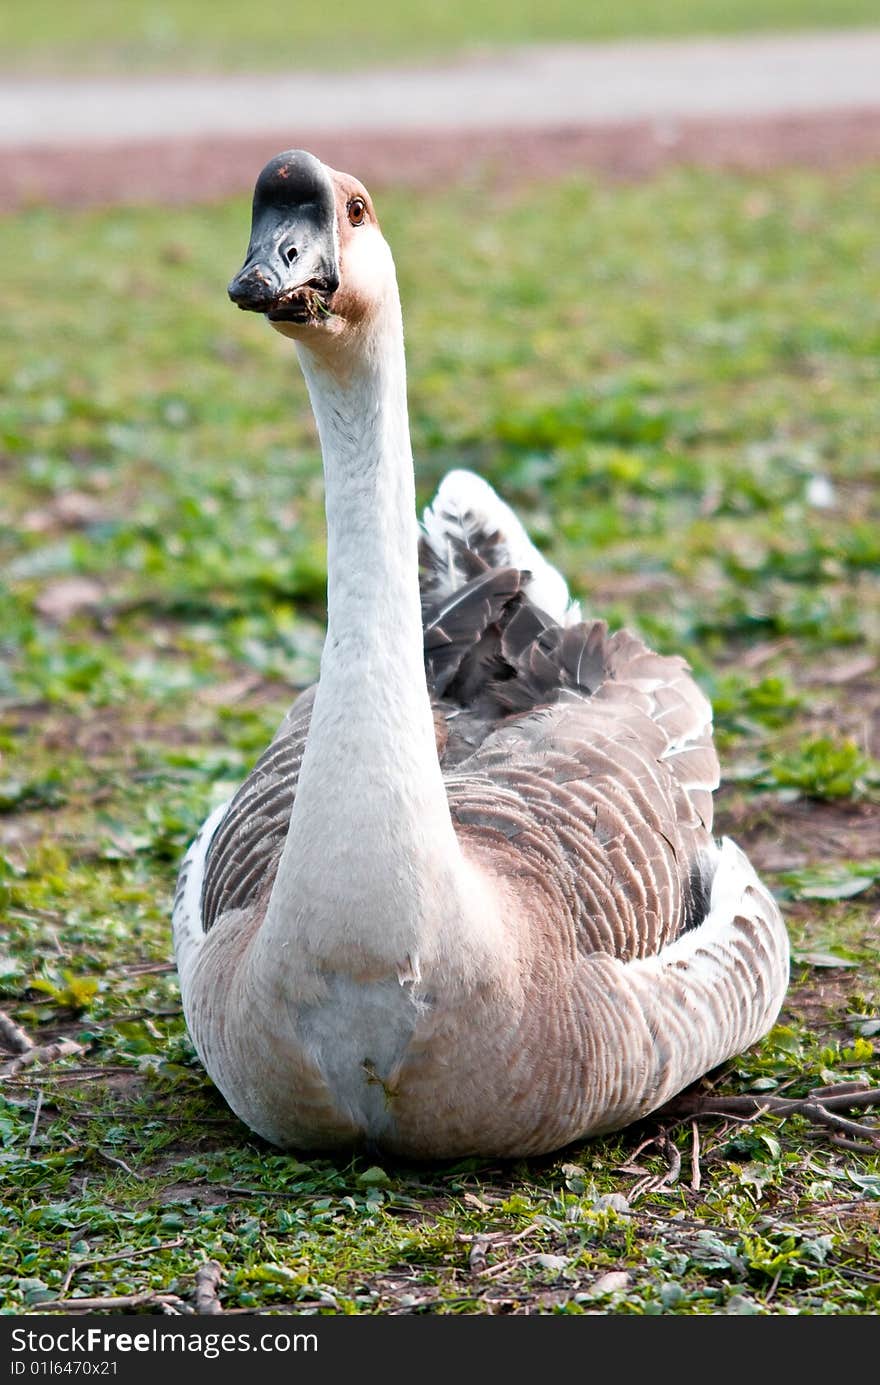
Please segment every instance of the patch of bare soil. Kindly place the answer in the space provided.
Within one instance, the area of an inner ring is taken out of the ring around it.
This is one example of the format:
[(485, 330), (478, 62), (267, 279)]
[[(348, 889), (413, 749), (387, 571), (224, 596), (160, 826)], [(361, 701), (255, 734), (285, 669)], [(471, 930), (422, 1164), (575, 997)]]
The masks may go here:
[(487, 176), (503, 184), (589, 172), (622, 179), (645, 178), (677, 163), (753, 172), (791, 165), (836, 170), (880, 160), (880, 107), (796, 115), (634, 121), (530, 130), (364, 134), (282, 130), (262, 136), (162, 139), (71, 148), (59, 143), (0, 150), (0, 211), (12, 211), (33, 204), (76, 206), (155, 203), (176, 204), (211, 201), (251, 191), (255, 171), (281, 148), (305, 143), (331, 166), (355, 170), (370, 185), (402, 184), (419, 188)]
[(880, 853), (880, 803), (848, 800), (824, 802), (803, 798), (790, 803), (780, 803), (778, 795), (732, 800), (729, 794), (721, 793), (715, 827), (719, 834), (730, 834), (746, 850), (757, 870), (771, 872), (796, 870), (830, 861), (875, 859)]
[[(791, 986), (785, 1000), (782, 1016), (782, 1023), (795, 1018), (813, 1033), (821, 1035), (828, 1043), (852, 1044), (854, 1034), (844, 1021), (854, 997), (864, 992), (864, 979), (859, 969), (849, 970), (823, 969), (811, 971), (803, 984)], [(795, 962), (794, 971), (799, 969)]]

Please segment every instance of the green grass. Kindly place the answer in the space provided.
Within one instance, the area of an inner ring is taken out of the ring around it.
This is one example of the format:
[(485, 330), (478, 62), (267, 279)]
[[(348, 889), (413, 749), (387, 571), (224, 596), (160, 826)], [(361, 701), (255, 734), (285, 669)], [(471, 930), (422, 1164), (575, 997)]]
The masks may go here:
[[(189, 1292), (201, 1257), (223, 1263), (227, 1307), (296, 1303), (305, 1312), (875, 1313), (880, 1262), (880, 1160), (831, 1143), (800, 1119), (701, 1124), (701, 1186), (691, 1186), (691, 1123), (668, 1124), (683, 1165), (678, 1183), (661, 1189), (624, 1170), (634, 1159), (656, 1178), (667, 1169), (655, 1121), (540, 1161), (422, 1168), (279, 1156), (248, 1135), (209, 1085), (186, 1038), (172, 969), (168, 915), (178, 859), (204, 815), (249, 769), (297, 687), (315, 675), (324, 621), (324, 539), (319, 454), (293, 350), (260, 322), (231, 309), (224, 288), (247, 243), (246, 203), (208, 208), (82, 214), (37, 210), (0, 222), (6, 312), (0, 346), (0, 566), (0, 713), (0, 1004), (40, 1040), (75, 1039), (86, 1053), (10, 1079), (0, 1101), (1, 1301), (10, 1312), (59, 1293)], [(680, 171), (634, 187), (581, 183), (378, 196), (398, 261), (407, 323), (414, 439), (423, 501), (451, 463), (476, 466), (512, 501), (592, 612), (636, 627), (662, 650), (685, 652), (716, 704), (725, 775), (718, 826), (747, 845), (784, 902), (794, 947), (793, 985), (777, 1030), (716, 1077), (722, 1092), (795, 1092), (852, 1076), (880, 1080), (876, 914), (878, 897), (877, 660), (880, 649), (878, 482), (880, 303), (880, 171), (826, 178), (798, 173), (746, 179)], [(489, 1275), (470, 1272), (474, 1236), (484, 1236)]]
[(878, 0), (766, 0), (633, 0), (622, 6), (599, 0), (552, 0), (539, 6), (528, 0), (486, 0), (477, 6), (462, 0), (432, 0), (415, 6), (403, 0), (382, 0), (367, 6), (356, 0), (341, 0), (330, 9), (311, 0), (283, 9), (269, 0), (256, 0), (247, 6), (192, 0), (134, 0), (122, 5), (109, 0), (84, 0), (77, 6), (57, 0), (41, 0), (35, 5), (6, 5), (0, 23), (0, 49), (3, 65), (88, 71), (136, 67), (229, 68), (357, 65), (445, 55), (461, 48), (486, 48), (529, 42), (605, 40), (642, 36), (656, 37), (873, 25), (880, 21)]

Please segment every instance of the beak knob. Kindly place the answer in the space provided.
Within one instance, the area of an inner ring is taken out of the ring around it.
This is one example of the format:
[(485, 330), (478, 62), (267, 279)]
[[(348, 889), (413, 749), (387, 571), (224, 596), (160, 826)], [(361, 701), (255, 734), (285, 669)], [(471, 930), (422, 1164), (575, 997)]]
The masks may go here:
[(246, 264), (228, 285), (228, 296), (240, 309), (258, 312), (266, 311), (277, 298), (281, 290), (281, 283), (268, 266), (259, 262)]

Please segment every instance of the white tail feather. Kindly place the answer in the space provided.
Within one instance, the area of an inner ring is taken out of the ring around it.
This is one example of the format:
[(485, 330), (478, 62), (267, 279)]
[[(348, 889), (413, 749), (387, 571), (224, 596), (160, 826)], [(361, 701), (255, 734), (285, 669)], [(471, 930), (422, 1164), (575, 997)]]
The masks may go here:
[(690, 1082), (713, 1065), (751, 1045), (771, 1028), (782, 1004), (788, 984), (789, 948), (787, 931), (776, 901), (757, 875), (749, 859), (731, 839), (724, 838), (715, 856), (706, 858), (707, 873), (713, 870), (709, 910), (703, 921), (654, 956), (631, 964), (630, 975), (641, 988), (647, 1011), (664, 1014), (672, 1027), (688, 1018), (680, 997), (688, 994), (693, 1016), (703, 1020), (693, 1025), (689, 1041), (693, 1048), (691, 1070), (683, 1075)]
[[(431, 506), (425, 509), (423, 518), (425, 538), (441, 565), (447, 561), (450, 536), (460, 537), (462, 532), (481, 530), (487, 534), (500, 533), (505, 565), (529, 571), (532, 575), (525, 587), (529, 599), (554, 620), (568, 625), (580, 619), (580, 610), (576, 603), (571, 603), (567, 585), (561, 574), (539, 553), (512, 509), (499, 497), (490, 485), (474, 473), (457, 468), (445, 476)], [(447, 595), (451, 595), (456, 583), (450, 564), (451, 584)]]

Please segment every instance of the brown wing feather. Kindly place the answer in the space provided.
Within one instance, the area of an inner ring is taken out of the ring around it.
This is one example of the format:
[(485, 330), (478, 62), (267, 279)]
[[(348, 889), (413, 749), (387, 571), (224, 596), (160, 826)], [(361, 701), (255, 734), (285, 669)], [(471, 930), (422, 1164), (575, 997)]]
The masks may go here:
[[(703, 916), (702, 856), (710, 847), (712, 791), (719, 781), (708, 706), (682, 659), (657, 656), (629, 631), (609, 635), (603, 621), (560, 627), (523, 596), (524, 575), (515, 569), (490, 567), (491, 541), (479, 551), (463, 548), (456, 556), (461, 583), (457, 591), (435, 601), (436, 578), (428, 571), (423, 590), (426, 672), (434, 701), (438, 756), (446, 774), (452, 816), (462, 834), (504, 851), (500, 867), (522, 879), (532, 876), (554, 890), (584, 951), (605, 951), (623, 959), (651, 955)], [(307, 690), (293, 705), (272, 743), (235, 796), (215, 835), (207, 858), (202, 897), (203, 926), (207, 931), (227, 910), (244, 908), (271, 885), (285, 838), (310, 721), (314, 689)]]
[(525, 871), (544, 884), (551, 879), (558, 893), (558, 907), (585, 952), (604, 951), (625, 960), (654, 954), (702, 916), (705, 901), (695, 898), (694, 885), (701, 875), (701, 856), (710, 850), (710, 836), (663, 755), (669, 744), (661, 728), (639, 707), (622, 716), (613, 702), (567, 696), (548, 711), (513, 720), (494, 734), (447, 780), (452, 814), (463, 833), (497, 849), (500, 870), (521, 877)]
[(244, 908), (273, 881), (287, 830), (314, 700), (314, 686), (300, 695), (289, 710), (272, 742), (234, 796), (213, 838), (207, 857), (202, 892), (202, 923), (206, 933), (227, 910)]
[(424, 648), (427, 680), (432, 691), (438, 697), (448, 696), (457, 702), (467, 703), (489, 678), (503, 676), (503, 665), (500, 659), (500, 630), (507, 608), (521, 590), (523, 574), (513, 567), (489, 569), (484, 567), (452, 594), (435, 603), (423, 602)]
[[(243, 909), (261, 897), (267, 898), (276, 873), (287, 832), (312, 713), (316, 684), (301, 693), (283, 720), (273, 740), (231, 800), (211, 842), (207, 856), (201, 896), (201, 920), (206, 933), (227, 911)], [(449, 736), (448, 722), (439, 707), (435, 711), (435, 734), (438, 757), (442, 758)]]

